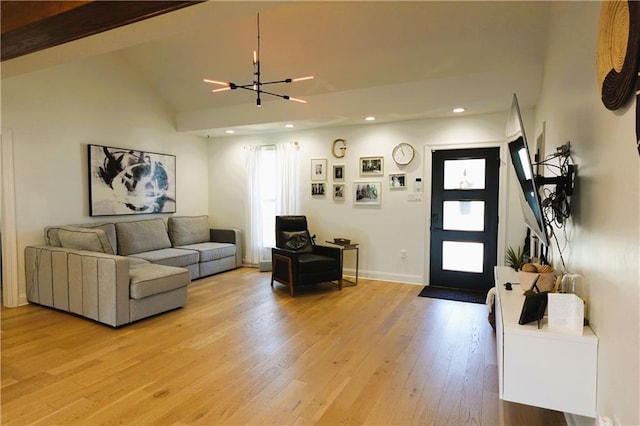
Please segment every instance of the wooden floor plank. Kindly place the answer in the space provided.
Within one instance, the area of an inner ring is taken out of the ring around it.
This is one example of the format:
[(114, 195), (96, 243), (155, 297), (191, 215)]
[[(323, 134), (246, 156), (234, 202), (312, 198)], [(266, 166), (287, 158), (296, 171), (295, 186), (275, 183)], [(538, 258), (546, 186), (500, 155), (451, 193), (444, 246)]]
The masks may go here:
[(247, 267), (194, 281), (189, 288), (188, 306), (116, 329), (65, 313), (33, 305), (1, 310), (1, 348), (2, 352), (1, 415), (2, 425), (45, 424), (205, 424), (284, 424), (299, 425), (370, 424), (419, 425), (461, 424), (484, 425), (506, 424), (541, 425), (565, 424), (563, 414), (498, 400), (496, 342), (483, 305), (416, 297), (421, 287), (362, 279), (357, 286), (337, 290), (328, 283), (304, 290), (291, 299), (285, 286), (269, 287), (270, 275)]

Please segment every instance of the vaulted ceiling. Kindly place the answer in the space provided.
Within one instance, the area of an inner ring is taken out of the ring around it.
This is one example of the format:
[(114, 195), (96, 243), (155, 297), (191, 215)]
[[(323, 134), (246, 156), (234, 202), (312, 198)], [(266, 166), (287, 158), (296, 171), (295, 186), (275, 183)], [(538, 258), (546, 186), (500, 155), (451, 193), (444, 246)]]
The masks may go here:
[[(537, 1), (491, 2), (438, 2), (432, 1), (392, 2), (377, 1), (331, 2), (326, 1), (278, 2), (215, 2), (197, 4), (34, 53), (2, 62), (3, 78), (103, 54), (112, 54), (132, 68), (175, 111), (178, 130), (215, 135), (232, 126), (239, 134), (279, 130), (286, 121), (301, 128), (358, 124), (367, 115), (375, 115), (379, 122), (450, 116), (453, 106), (467, 107), (466, 115), (507, 111), (514, 91), (524, 107), (535, 105), (541, 86), (550, 3)], [(269, 86), (275, 92), (306, 99), (309, 103), (303, 104), (263, 96), (263, 107), (257, 108), (254, 93), (239, 90), (211, 93), (214, 87), (203, 82), (203, 78), (248, 83), (252, 81), (252, 53), (256, 48), (256, 13), (260, 13), (260, 56), (263, 81), (310, 75), (316, 79), (296, 83)]]

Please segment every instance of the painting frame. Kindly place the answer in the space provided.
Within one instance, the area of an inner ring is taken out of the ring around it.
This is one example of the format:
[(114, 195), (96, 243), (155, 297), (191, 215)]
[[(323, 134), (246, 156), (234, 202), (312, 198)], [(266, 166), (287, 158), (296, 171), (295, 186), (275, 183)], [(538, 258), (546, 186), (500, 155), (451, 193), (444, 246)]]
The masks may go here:
[(381, 206), (382, 188), (382, 181), (354, 181), (352, 188), (353, 205), (374, 206)]
[(360, 167), (360, 176), (382, 176), (384, 173), (384, 156), (370, 156), (368, 157), (360, 157), (359, 161)]
[(311, 158), (311, 181), (319, 182), (327, 180), (327, 167), (328, 162), (327, 158)]
[(345, 180), (345, 165), (343, 164), (337, 164), (333, 165), (333, 181), (340, 182), (344, 182)]
[(345, 184), (339, 183), (341, 184), (334, 184), (332, 193), (333, 195), (333, 200), (336, 201), (344, 201), (345, 199)]
[(326, 184), (323, 182), (313, 182), (311, 185), (311, 193), (312, 197), (326, 196)]
[(389, 189), (394, 190), (402, 189), (406, 189), (407, 188), (406, 181), (407, 183), (406, 177), (406, 173), (390, 173), (389, 176)]
[(176, 194), (177, 190), (176, 155), (153, 152), (144, 149), (124, 148), (109, 146), (89, 144), (87, 147), (89, 203), (89, 216), (110, 216), (167, 213), (176, 213)]

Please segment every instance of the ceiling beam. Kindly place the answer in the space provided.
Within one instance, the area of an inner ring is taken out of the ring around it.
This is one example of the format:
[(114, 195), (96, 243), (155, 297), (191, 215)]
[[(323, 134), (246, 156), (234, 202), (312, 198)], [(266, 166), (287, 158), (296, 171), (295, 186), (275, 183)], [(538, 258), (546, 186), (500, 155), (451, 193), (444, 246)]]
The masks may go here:
[(112, 29), (200, 3), (204, 0), (176, 1), (104, 1), (46, 1), (1, 1), (2, 32), (0, 60), (4, 61)]

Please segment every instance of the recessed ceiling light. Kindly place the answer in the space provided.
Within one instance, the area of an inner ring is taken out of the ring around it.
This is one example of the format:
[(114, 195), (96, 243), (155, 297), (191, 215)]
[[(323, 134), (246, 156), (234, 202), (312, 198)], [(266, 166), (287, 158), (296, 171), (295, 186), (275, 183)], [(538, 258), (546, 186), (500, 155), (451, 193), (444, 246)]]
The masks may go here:
[(235, 132), (234, 130), (230, 129), (224, 131), (226, 132), (224, 133), (229, 134), (234, 134)]
[(462, 107), (458, 107), (451, 110), (455, 113), (461, 113), (466, 111), (466, 109)]
[(374, 121), (377, 119), (373, 116), (368, 116), (364, 118), (366, 119), (364, 120), (369, 121)]
[(284, 127), (289, 128), (294, 128), (295, 126), (294, 124), (288, 123), (284, 125)]

